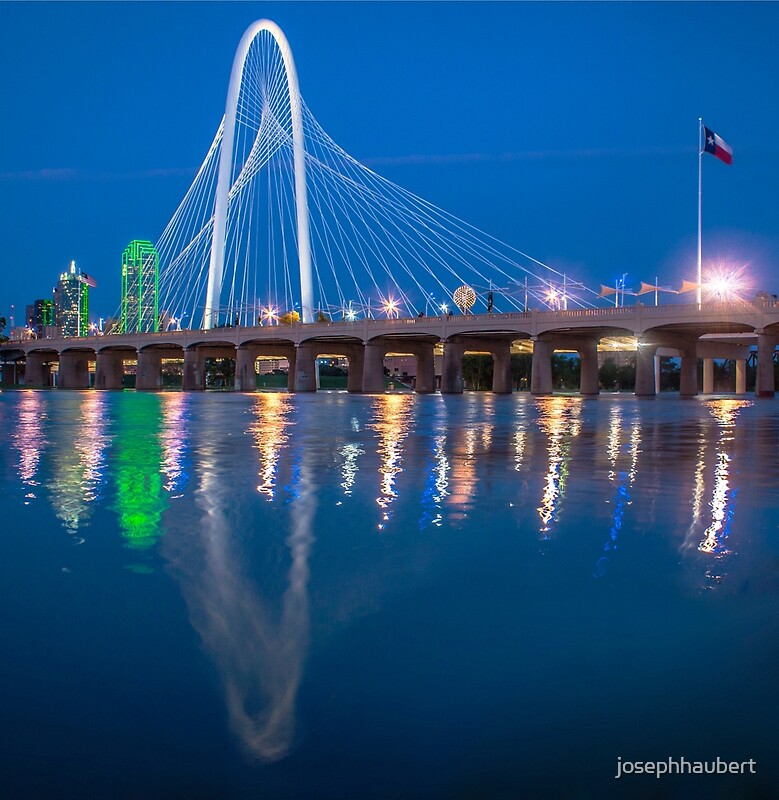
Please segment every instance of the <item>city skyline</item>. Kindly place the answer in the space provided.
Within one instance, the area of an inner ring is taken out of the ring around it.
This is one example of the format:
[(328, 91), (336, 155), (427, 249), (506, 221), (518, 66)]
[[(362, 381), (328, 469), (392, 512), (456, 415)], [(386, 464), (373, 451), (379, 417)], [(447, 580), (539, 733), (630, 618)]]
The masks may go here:
[[(119, 308), (121, 251), (134, 238), (156, 240), (184, 194), (222, 113), (233, 51), (246, 25), (260, 15), (276, 20), (286, 33), (296, 58), (303, 97), (339, 145), (377, 172), (513, 246), (596, 287), (627, 271), (629, 285), (659, 277), (661, 284), (694, 278), (698, 115), (735, 149), (732, 168), (707, 158), (704, 168), (704, 263), (716, 257), (750, 264), (754, 289), (776, 290), (772, 273), (778, 249), (773, 219), (779, 163), (765, 136), (777, 112), (758, 101), (776, 89), (778, 57), (770, 49), (770, 21), (779, 17), (774, 7), (717, 4), (716, 20), (701, 11), (707, 6), (385, 5), (268, 5), (251, 11), (244, 5), (109, 6), (69, 7), (5, 5), (0, 10), (11, 43), (0, 59), (5, 75), (35, 37), (43, 36), (35, 69), (2, 88), (2, 101), (20, 122), (6, 131), (0, 171), (4, 199), (2, 216), (10, 263), (24, 266), (8, 275), (0, 315), (15, 304), (17, 325), (25, 305), (46, 294), (53, 275), (74, 259), (99, 281), (93, 302), (102, 317)], [(148, 42), (149, 60), (122, 60), (108, 42), (116, 32)], [(145, 124), (125, 133), (120, 109), (143, 103)], [(49, 34), (38, 29), (44, 13), (53, 23)], [(724, 58), (701, 59), (703, 47)]]

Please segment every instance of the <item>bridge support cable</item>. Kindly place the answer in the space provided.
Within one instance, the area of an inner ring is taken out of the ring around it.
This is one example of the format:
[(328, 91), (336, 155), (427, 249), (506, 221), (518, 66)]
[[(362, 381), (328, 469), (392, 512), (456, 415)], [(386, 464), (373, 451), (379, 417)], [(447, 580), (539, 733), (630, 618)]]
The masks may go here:
[[(404, 214), (409, 215), (417, 208), (416, 221), (431, 231), (443, 231), (445, 237), (468, 247), (471, 253), (482, 261), (485, 265), (494, 267), (502, 262), (523, 272), (541, 282), (550, 282), (550, 275), (558, 279), (566, 277), (561, 272), (481, 231), (380, 176), (353, 158), (334, 142), (310, 114), (310, 123), (314, 133), (309, 132), (309, 139), (319, 141), (342, 159), (345, 171), (351, 168), (353, 186), (363, 186), (368, 192), (373, 186), (373, 196), (379, 203), (383, 199)], [(585, 288), (585, 292), (593, 297), (597, 296), (597, 292)], [(526, 264), (516, 261), (516, 255), (525, 260)], [(532, 267), (541, 268), (533, 271)]]
[[(310, 321), (318, 310), (335, 319), (350, 314), (426, 313), (451, 303), (457, 287), (473, 286), (478, 299), (472, 311), (523, 311), (525, 294), (544, 307), (548, 290), (566, 286), (566, 276), (549, 265), (485, 233), (377, 174), (345, 151), (322, 128), (300, 96), (294, 64), (287, 40), (275, 24), (263, 19), (246, 30), (233, 63), (225, 115), (195, 179), (157, 242), (160, 264), (160, 308), (189, 327), (274, 322), (286, 314)], [(591, 308), (598, 293), (567, 281), (568, 307)]]

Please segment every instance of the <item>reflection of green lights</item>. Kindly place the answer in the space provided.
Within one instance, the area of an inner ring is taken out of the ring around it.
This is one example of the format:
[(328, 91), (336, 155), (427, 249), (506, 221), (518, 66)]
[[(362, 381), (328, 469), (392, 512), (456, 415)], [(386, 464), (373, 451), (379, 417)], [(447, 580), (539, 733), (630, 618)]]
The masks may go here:
[(136, 459), (144, 458), (150, 449), (149, 447), (133, 448), (127, 455), (127, 462), (119, 465), (119, 474), (117, 480), (117, 503), (120, 525), (129, 545), (134, 548), (145, 549), (154, 545), (159, 534), (159, 523), (164, 506), (161, 496), (161, 480), (159, 474), (148, 476), (132, 462)]
[(119, 515), (119, 523), (128, 545), (134, 549), (146, 549), (152, 547), (159, 537), (161, 516), (166, 507), (160, 470), (162, 452), (159, 442), (159, 433), (161, 425), (161, 399), (155, 395), (127, 395), (128, 402), (121, 403), (121, 412), (116, 423), (117, 443), (115, 462), (116, 488), (116, 510)]

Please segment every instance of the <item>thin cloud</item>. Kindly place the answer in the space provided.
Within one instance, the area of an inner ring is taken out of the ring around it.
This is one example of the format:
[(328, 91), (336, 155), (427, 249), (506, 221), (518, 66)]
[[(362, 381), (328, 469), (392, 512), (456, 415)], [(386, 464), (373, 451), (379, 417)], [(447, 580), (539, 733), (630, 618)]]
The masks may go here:
[(55, 181), (70, 180), (79, 177), (79, 170), (68, 168), (43, 168), (36, 170), (0, 173), (0, 180), (45, 181)]
[[(599, 148), (560, 150), (542, 150), (496, 153), (414, 154), (395, 156), (372, 156), (361, 159), (361, 163), (370, 167), (381, 166), (471, 164), (476, 163), (502, 163), (520, 161), (529, 161), (628, 157), (630, 158), (687, 155), (695, 151), (695, 146), (673, 147), (656, 146), (629, 148)], [(173, 177), (190, 177), (196, 175), (197, 167), (174, 167), (125, 172), (94, 171), (75, 168), (54, 168), (49, 167), (33, 170), (0, 172), (0, 182), (22, 181), (33, 182), (64, 182), (134, 181)]]
[(673, 147), (658, 147), (616, 148), (599, 148), (564, 150), (543, 150), (496, 153), (436, 154), (416, 154), (401, 156), (377, 156), (362, 159), (362, 163), (368, 166), (391, 165), (418, 165), (457, 164), (567, 159), (607, 158), (612, 157), (646, 157), (653, 156), (686, 155), (696, 150), (695, 146)]
[(105, 181), (126, 181), (185, 176), (194, 176), (197, 170), (194, 166), (180, 168), (159, 168), (129, 172), (109, 172), (93, 171), (74, 168), (43, 168), (32, 170), (0, 173), (0, 181), (53, 182), (76, 181), (86, 182)]

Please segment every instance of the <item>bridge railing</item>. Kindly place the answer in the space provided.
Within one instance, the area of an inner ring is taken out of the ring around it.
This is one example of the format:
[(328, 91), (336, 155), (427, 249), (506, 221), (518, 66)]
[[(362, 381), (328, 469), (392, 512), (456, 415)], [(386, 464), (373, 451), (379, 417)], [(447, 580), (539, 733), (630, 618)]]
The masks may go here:
[(471, 315), (443, 315), (390, 319), (327, 320), (305, 324), (300, 322), (290, 325), (222, 327), (207, 330), (188, 329), (151, 332), (147, 334), (110, 332), (104, 335), (93, 335), (85, 337), (45, 337), (27, 338), (13, 337), (2, 343), (3, 347), (29, 345), (34, 342), (68, 340), (94, 341), (95, 345), (109, 337), (136, 337), (140, 335), (161, 339), (174, 335), (192, 333), (212, 339), (230, 332), (271, 328), (277, 333), (315, 327), (343, 330), (358, 330), (360, 326), (373, 323), (392, 328), (406, 328), (413, 326), (437, 327), (445, 324), (456, 328), (472, 324), (476, 319), (493, 321), (524, 322), (532, 319), (550, 321), (580, 319), (629, 319), (639, 315), (645, 318), (689, 316), (693, 319), (738, 314), (756, 314), (779, 311), (779, 299), (759, 298), (752, 300), (741, 300), (724, 302), (704, 302), (699, 308), (696, 302), (661, 305), (634, 305), (618, 307), (560, 310), (541, 310)]

